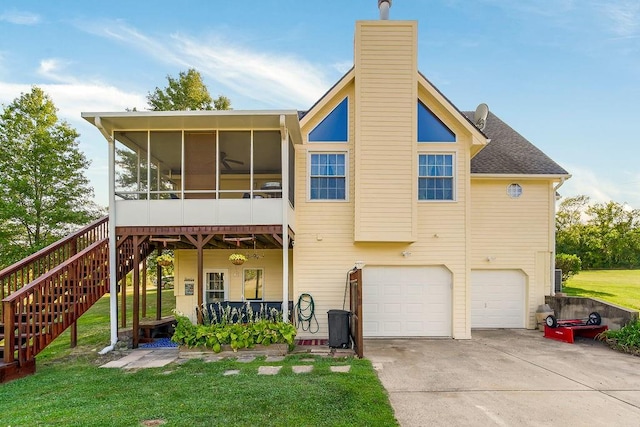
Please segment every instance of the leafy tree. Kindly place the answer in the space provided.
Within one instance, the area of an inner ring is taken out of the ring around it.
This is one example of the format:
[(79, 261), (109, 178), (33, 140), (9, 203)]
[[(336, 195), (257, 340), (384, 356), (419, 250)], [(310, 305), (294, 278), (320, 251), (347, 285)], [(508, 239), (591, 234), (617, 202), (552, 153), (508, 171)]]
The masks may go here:
[(226, 97), (221, 95), (215, 100), (212, 99), (207, 88), (204, 84), (200, 73), (194, 69), (190, 69), (186, 72), (180, 72), (178, 79), (167, 75), (168, 85), (164, 90), (157, 87), (153, 92), (148, 94), (147, 99), (151, 110), (156, 111), (210, 110), (225, 110), (230, 109), (230, 100)]
[(640, 210), (630, 208), (623, 204), (612, 202), (591, 204), (588, 196), (578, 196), (564, 199), (559, 207), (556, 218), (556, 253), (575, 254), (581, 259), (583, 268), (640, 268)]
[(80, 135), (64, 121), (59, 121), (56, 108), (50, 97), (37, 87), (33, 87), (29, 93), (24, 93), (3, 109), (0, 119), (0, 180), (0, 226), (0, 266), (6, 266), (42, 248), (64, 236), (77, 226), (85, 224), (99, 215), (99, 209), (91, 200), (93, 190), (84, 174), (90, 163), (79, 149), (77, 139)]

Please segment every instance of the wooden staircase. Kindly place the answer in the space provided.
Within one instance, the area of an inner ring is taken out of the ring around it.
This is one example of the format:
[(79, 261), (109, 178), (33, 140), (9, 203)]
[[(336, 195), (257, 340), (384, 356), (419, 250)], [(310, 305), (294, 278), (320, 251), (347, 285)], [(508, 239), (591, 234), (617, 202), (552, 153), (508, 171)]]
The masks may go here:
[[(109, 256), (108, 217), (104, 217), (0, 272), (0, 296), (2, 300), (0, 311), (0, 383), (24, 376), (35, 372), (35, 356), (69, 327), (73, 325), (71, 345), (75, 346), (76, 336), (75, 321), (109, 290)], [(118, 280), (134, 268), (134, 250), (132, 242), (124, 241), (118, 247), (118, 265), (116, 269)], [(148, 245), (140, 247), (143, 260), (153, 248)]]

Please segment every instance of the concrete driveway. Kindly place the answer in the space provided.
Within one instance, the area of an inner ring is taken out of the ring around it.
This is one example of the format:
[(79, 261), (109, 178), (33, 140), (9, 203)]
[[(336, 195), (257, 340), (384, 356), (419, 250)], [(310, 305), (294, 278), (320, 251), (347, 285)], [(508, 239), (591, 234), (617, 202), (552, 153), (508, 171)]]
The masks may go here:
[(485, 426), (640, 426), (640, 357), (615, 352), (599, 342), (581, 339), (574, 344), (562, 343), (544, 338), (541, 332), (524, 330), (484, 330), (473, 332), (473, 340), (427, 339), (369, 339), (364, 342), (365, 357), (371, 360), (388, 392), (397, 418), (402, 426), (450, 426), (454, 425)]

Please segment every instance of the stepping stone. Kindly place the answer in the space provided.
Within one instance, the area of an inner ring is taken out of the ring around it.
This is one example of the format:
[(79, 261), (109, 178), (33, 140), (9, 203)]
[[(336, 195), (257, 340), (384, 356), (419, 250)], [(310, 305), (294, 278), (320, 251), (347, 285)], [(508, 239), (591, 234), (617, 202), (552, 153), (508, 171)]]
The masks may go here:
[(349, 365), (345, 365), (343, 366), (330, 366), (330, 368), (331, 372), (340, 373), (348, 373), (350, 370), (351, 366)]
[(303, 358), (305, 359), (300, 359), (300, 362), (314, 362), (317, 360), (314, 358)]
[(292, 370), (295, 374), (308, 373), (312, 371), (314, 367), (311, 365), (295, 365), (297, 366), (292, 366)]
[(258, 374), (261, 375), (274, 375), (278, 374), (282, 367), (283, 366), (260, 366), (258, 370)]
[(242, 356), (237, 358), (237, 362), (244, 363), (249, 363), (255, 360), (257, 358), (254, 356)]
[(240, 370), (228, 370), (223, 373), (223, 376), (238, 375), (240, 372)]
[(267, 356), (265, 360), (265, 362), (280, 362), (284, 360), (284, 356)]

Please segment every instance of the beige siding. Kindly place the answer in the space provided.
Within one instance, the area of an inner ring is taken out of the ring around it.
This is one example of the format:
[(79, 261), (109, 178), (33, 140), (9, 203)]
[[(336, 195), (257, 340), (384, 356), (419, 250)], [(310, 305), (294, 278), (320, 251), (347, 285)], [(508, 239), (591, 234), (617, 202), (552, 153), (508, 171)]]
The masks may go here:
[[(242, 301), (242, 287), (243, 269), (248, 268), (264, 268), (264, 300), (275, 301), (282, 301), (283, 294), (282, 285), (282, 250), (259, 250), (255, 252), (261, 257), (257, 259), (251, 258), (242, 265), (238, 266), (232, 264), (227, 258), (234, 252), (245, 254), (245, 250), (236, 251), (219, 249), (221, 250), (204, 250), (203, 255), (203, 270), (225, 270), (229, 278), (229, 290), (228, 295), (230, 301)], [(176, 297), (176, 310), (195, 320), (195, 309), (197, 305), (197, 294), (202, 291), (202, 285), (195, 287), (193, 296), (185, 296), (185, 279), (189, 278), (197, 280), (197, 250), (184, 249), (175, 251), (175, 282), (174, 293)]]
[(357, 120), (355, 135), (355, 153), (357, 160), (355, 172), (355, 240), (363, 242), (387, 241), (392, 242), (411, 242), (416, 240), (416, 184), (415, 180), (416, 112), (417, 90), (416, 78), (417, 62), (417, 26), (416, 22), (391, 21), (369, 21), (356, 23), (355, 72), (358, 90), (355, 102)]
[[(544, 303), (544, 295), (549, 293), (551, 272), (550, 268), (553, 244), (550, 238), (550, 230), (554, 227), (549, 218), (553, 208), (550, 204), (553, 199), (550, 195), (553, 191), (551, 183), (543, 180), (485, 179), (472, 179), (471, 184), (471, 269), (521, 269), (528, 278), (527, 301), (528, 314), (527, 327), (531, 328), (535, 326), (535, 311), (539, 305)], [(514, 200), (507, 195), (507, 186), (515, 181), (523, 187), (523, 194)]]

